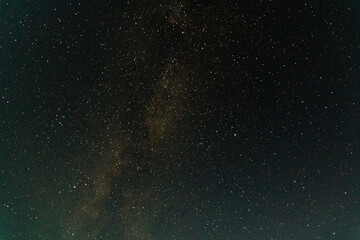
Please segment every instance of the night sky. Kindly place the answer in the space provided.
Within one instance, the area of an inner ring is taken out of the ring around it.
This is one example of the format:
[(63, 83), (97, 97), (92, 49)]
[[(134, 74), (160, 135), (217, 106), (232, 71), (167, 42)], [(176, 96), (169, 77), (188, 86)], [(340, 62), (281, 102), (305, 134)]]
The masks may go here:
[(360, 1), (323, 1), (163, 0), (140, 1), (96, 0), (61, 1), (49, 0), (0, 1), (0, 240), (66, 239), (79, 240), (312, 240), (320, 239), (360, 240)]

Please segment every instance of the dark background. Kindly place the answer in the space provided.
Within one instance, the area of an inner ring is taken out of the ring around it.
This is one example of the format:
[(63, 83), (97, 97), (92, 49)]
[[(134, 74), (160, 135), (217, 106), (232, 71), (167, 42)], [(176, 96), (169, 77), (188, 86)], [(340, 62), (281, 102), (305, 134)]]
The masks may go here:
[(0, 1), (0, 239), (117, 239), (132, 240), (189, 239), (300, 240), (323, 239), (356, 240), (360, 233), (359, 98), (360, 51), (360, 4), (356, 1), (159, 1)]

